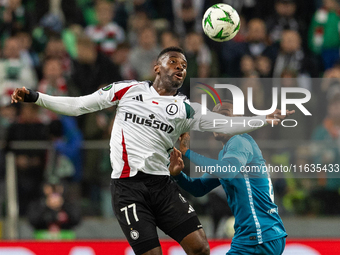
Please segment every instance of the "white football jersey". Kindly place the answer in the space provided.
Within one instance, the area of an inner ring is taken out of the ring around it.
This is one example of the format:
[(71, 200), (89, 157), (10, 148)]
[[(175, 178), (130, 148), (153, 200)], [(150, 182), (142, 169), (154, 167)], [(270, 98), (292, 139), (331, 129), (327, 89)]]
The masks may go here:
[(168, 167), (170, 155), (174, 145), (180, 135), (189, 130), (190, 122), (190, 105), (186, 102), (186, 97), (182, 95), (170, 96), (160, 96), (151, 84), (145, 81), (141, 82), (134, 81), (126, 82), (112, 84), (98, 91), (99, 96), (104, 98), (113, 105), (117, 103), (117, 108), (116, 115), (111, 135), (110, 145), (111, 151), (112, 178), (123, 178), (136, 175), (138, 171), (150, 174), (159, 175), (169, 175)]
[[(132, 177), (139, 171), (155, 175), (169, 175), (168, 166), (171, 152), (175, 143), (181, 134), (187, 132), (191, 129), (202, 131), (212, 131), (233, 134), (248, 132), (262, 126), (266, 119), (245, 117), (228, 117), (211, 112), (206, 115), (202, 115), (198, 104), (191, 104), (184, 95), (178, 94), (174, 96), (160, 96), (149, 81), (124, 81), (111, 84), (90, 95), (81, 97), (54, 97), (40, 93), (36, 104), (65, 115), (79, 115), (100, 110), (117, 104), (116, 116), (111, 134), (110, 147), (110, 153), (111, 165), (113, 170), (111, 175), (112, 179)], [(218, 125), (214, 123), (212, 119), (222, 119), (228, 122), (232, 119), (240, 121), (252, 120), (252, 126), (242, 126), (234, 127), (223, 124)]]

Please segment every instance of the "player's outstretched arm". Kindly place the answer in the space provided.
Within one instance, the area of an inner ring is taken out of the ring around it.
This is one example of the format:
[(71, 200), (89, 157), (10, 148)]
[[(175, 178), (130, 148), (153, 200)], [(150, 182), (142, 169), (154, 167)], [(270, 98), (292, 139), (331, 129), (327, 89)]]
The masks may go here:
[(233, 135), (251, 132), (263, 126), (268, 124), (273, 125), (277, 125), (285, 118), (290, 115), (296, 111), (287, 111), (286, 115), (282, 115), (281, 110), (277, 109), (272, 114), (265, 116), (243, 117), (245, 116), (235, 117), (231, 117), (223, 115), (218, 113), (207, 111), (206, 115), (201, 113), (201, 105), (196, 103), (192, 103), (194, 114), (193, 119), (188, 121), (191, 121), (189, 129), (200, 131), (207, 131), (220, 133), (224, 133), (229, 135)]
[[(12, 103), (24, 102), (33, 103), (55, 112), (59, 114), (71, 116), (77, 116), (88, 113), (97, 111), (115, 105), (107, 98), (111, 98), (111, 95), (105, 95), (103, 90), (99, 95), (98, 91), (86, 96), (78, 97), (72, 97), (50, 96), (42, 93), (27, 89), (25, 87), (21, 88), (17, 88), (11, 96)], [(108, 94), (109, 92), (105, 92)]]
[[(239, 174), (241, 168), (245, 166), (247, 162), (251, 160), (252, 156), (252, 148), (249, 142), (239, 138), (234, 139), (229, 143), (227, 151), (222, 160), (217, 160), (206, 157), (195, 152), (189, 149), (189, 143), (190, 137), (188, 133), (186, 133), (181, 135), (180, 140), (180, 150), (188, 159), (205, 172), (210, 173), (206, 175), (207, 178), (212, 178), (213, 176), (217, 178), (232, 179)], [(208, 175), (210, 174), (214, 176)]]
[(214, 112), (210, 112), (206, 115), (202, 115), (200, 122), (200, 131), (209, 131), (223, 133), (230, 135), (242, 134), (243, 133), (248, 133), (268, 124), (273, 125), (277, 125), (285, 118), (290, 115), (296, 111), (287, 111), (285, 116), (281, 114), (281, 110), (277, 109), (275, 112), (269, 115), (265, 116), (243, 117), (244, 116), (236, 117), (230, 117), (219, 114)]
[(221, 185), (218, 178), (210, 178), (212, 177), (208, 174), (204, 174), (202, 177), (198, 178), (192, 178), (188, 176), (184, 173), (180, 171), (180, 174), (176, 176), (173, 176), (179, 186), (183, 189), (191, 194), (196, 197), (200, 197), (205, 195), (215, 188)]
[(276, 109), (274, 112), (266, 116), (266, 120), (268, 124), (275, 125), (277, 125), (283, 120), (287, 117), (295, 113), (295, 110), (289, 111), (290, 110), (286, 110), (286, 114), (284, 115), (282, 115), (282, 113), (280, 109)]
[(239, 173), (242, 166), (245, 166), (240, 163), (240, 162), (238, 158), (232, 157), (225, 158), (222, 160), (217, 160), (206, 157), (191, 150), (187, 150), (185, 156), (192, 162), (197, 166), (204, 170), (204, 172), (210, 173), (205, 177), (210, 178), (216, 177), (213, 179), (219, 178), (228, 179), (230, 180), (236, 177)]

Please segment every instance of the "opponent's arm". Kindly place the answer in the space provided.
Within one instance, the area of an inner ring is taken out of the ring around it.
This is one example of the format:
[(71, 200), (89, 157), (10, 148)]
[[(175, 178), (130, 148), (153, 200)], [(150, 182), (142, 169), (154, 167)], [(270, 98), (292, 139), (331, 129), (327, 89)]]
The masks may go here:
[(210, 174), (205, 173), (202, 177), (198, 178), (192, 178), (188, 176), (184, 173), (180, 171), (180, 174), (176, 176), (173, 176), (179, 186), (191, 194), (196, 197), (200, 197), (203, 196), (208, 193), (212, 190), (222, 184), (220, 182), (218, 178), (211, 178)]
[(220, 178), (229, 179), (233, 179), (240, 171), (241, 167), (245, 165), (246, 164), (241, 164), (239, 160), (237, 158), (233, 157), (223, 158), (223, 160), (217, 160), (206, 157), (195, 152), (191, 150), (187, 150), (185, 154), (186, 157), (197, 166), (202, 167), (204, 167), (205, 171), (207, 172), (206, 177), (215, 179), (217, 179), (212, 177), (214, 176)]
[(249, 142), (239, 138), (236, 138), (230, 141), (227, 146), (228, 146), (222, 160), (217, 160), (206, 157), (195, 152), (189, 149), (190, 137), (188, 133), (183, 133), (180, 138), (180, 152), (186, 156), (192, 162), (197, 166), (204, 167), (205, 171), (213, 175), (212, 177), (210, 174), (210, 179), (214, 176), (220, 178), (229, 179), (233, 179), (247, 163), (251, 161), (253, 154), (252, 148)]

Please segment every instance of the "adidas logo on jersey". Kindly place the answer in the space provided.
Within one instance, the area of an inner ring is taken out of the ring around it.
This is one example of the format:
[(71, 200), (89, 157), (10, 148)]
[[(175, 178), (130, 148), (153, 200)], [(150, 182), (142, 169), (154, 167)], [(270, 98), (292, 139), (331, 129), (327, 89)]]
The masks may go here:
[(191, 213), (195, 211), (191, 205), (189, 205), (189, 208), (188, 213)]
[(134, 100), (135, 100), (143, 102), (143, 98), (141, 94), (137, 96), (132, 98)]
[(163, 131), (169, 134), (173, 132), (174, 130), (174, 128), (169, 124), (164, 123), (158, 120), (154, 119), (155, 117), (153, 114), (149, 115), (150, 119), (145, 118), (137, 116), (138, 115), (130, 113), (126, 112), (125, 115), (124, 121), (131, 121), (134, 123), (142, 125)]
[(179, 193), (179, 197), (182, 202), (182, 203), (186, 203), (187, 202), (185, 198)]

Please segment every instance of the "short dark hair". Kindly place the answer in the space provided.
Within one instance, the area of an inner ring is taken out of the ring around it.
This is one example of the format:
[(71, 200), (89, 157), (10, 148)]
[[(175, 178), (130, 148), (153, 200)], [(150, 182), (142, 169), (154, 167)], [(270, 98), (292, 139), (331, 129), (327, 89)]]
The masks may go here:
[(162, 50), (159, 54), (157, 58), (157, 61), (165, 54), (172, 51), (178, 52), (184, 55), (184, 52), (182, 48), (173, 46), (171, 47), (169, 47)]

